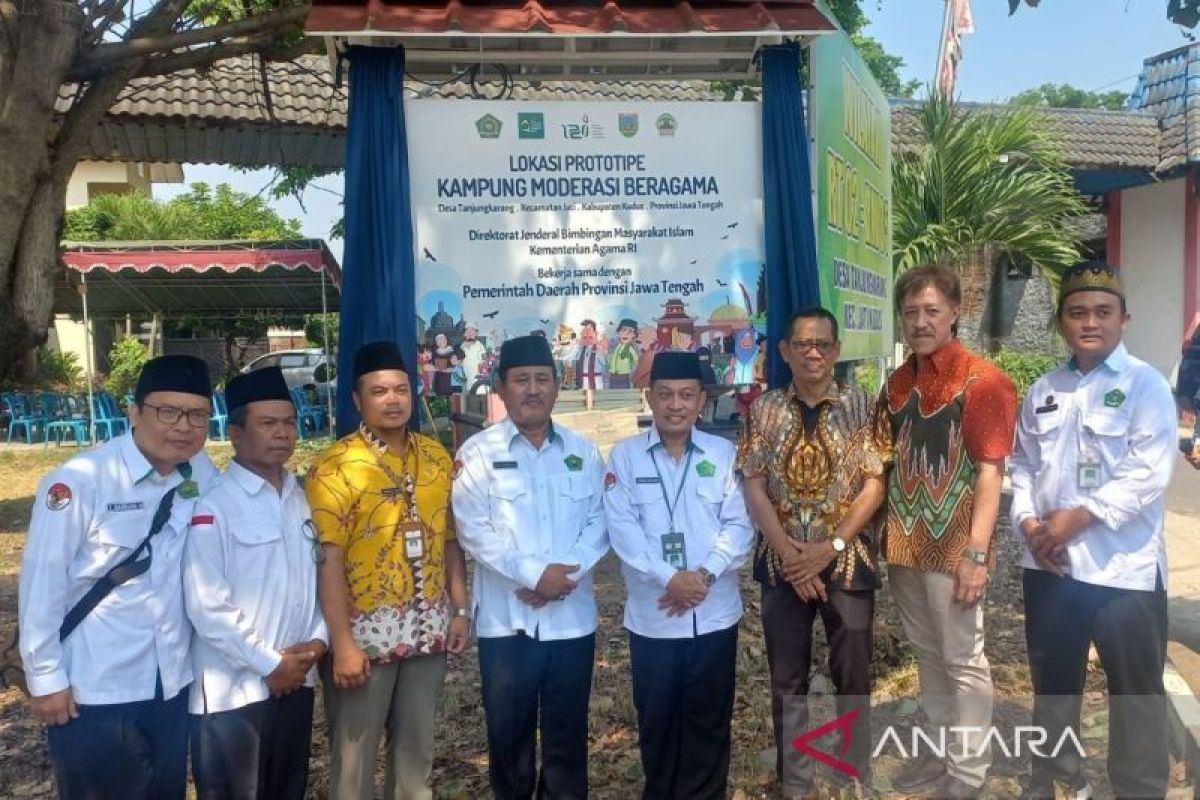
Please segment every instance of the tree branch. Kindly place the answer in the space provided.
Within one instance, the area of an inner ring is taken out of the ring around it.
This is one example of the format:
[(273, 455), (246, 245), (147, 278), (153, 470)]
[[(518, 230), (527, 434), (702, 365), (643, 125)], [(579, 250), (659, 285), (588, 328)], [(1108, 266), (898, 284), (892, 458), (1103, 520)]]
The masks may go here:
[(72, 76), (93, 75), (116, 62), (141, 56), (152, 56), (186, 47), (256, 34), (268, 30), (278, 33), (278, 29), (287, 27), (304, 19), (308, 12), (308, 4), (302, 4), (294, 7), (249, 17), (232, 22), (171, 33), (155, 34), (133, 38), (123, 42), (103, 43), (96, 46), (73, 65)]
[(306, 38), (295, 44), (275, 47), (270, 44), (271, 37), (251, 37), (241, 40), (233, 41), (160, 57), (148, 59), (135, 77), (144, 77), (171, 74), (182, 70), (203, 68), (225, 59), (257, 52), (265, 61), (290, 61), (301, 55), (322, 52), (322, 44), (318, 39)]

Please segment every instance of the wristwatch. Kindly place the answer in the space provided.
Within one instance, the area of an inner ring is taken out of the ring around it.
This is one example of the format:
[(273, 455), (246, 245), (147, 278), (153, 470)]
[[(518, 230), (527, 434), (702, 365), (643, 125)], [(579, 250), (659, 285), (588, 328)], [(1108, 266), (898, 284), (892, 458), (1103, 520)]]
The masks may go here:
[(840, 554), (846, 550), (847, 544), (845, 540), (837, 536), (831, 536), (830, 541), (835, 553)]
[(962, 555), (977, 565), (984, 566), (988, 565), (988, 552), (985, 550), (976, 550), (969, 548), (965, 548)]
[(716, 581), (716, 576), (704, 567), (700, 567), (697, 571), (702, 577), (706, 587), (712, 587)]
[(470, 618), (470, 609), (467, 607), (452, 607), (451, 612), (451, 617), (461, 617)]

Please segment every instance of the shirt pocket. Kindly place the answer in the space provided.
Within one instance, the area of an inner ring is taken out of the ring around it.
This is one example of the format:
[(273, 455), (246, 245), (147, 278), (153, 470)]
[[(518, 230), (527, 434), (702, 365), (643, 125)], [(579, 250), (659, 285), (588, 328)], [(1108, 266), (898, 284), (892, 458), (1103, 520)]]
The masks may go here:
[[(1124, 458), (1128, 451), (1129, 430), (1132, 424), (1131, 414), (1124, 410), (1094, 410), (1085, 414), (1082, 421), (1084, 430), (1081, 446), (1093, 444), (1098, 448), (1103, 465), (1110, 465)], [(1107, 469), (1103, 475), (1107, 476)]]
[(267, 588), (273, 582), (268, 579), (272, 574), (286, 574), (295, 568), (289, 561), (286, 553), (279, 548), (282, 543), (282, 532), (278, 526), (250, 516), (231, 517), (226, 524), (230, 535), (230, 546), (224, 557), (227, 581), (233, 590), (236, 602), (247, 601), (252, 606), (263, 601)]
[(566, 475), (556, 479), (559, 505), (562, 524), (573, 536), (582, 529), (591, 510), (594, 490), (587, 478), (581, 475)]
[(696, 483), (696, 494), (701, 504), (708, 506), (714, 513), (719, 514), (720, 507), (724, 500), (723, 482), (715, 478), (699, 479)]
[(521, 508), (526, 504), (529, 490), (526, 480), (517, 470), (495, 472), (488, 488), (490, 516), (490, 521), (493, 526), (511, 531), (515, 534), (519, 531), (519, 526)]
[(1030, 428), (1031, 433), (1041, 441), (1056, 438), (1060, 433), (1064, 420), (1064, 413), (1060, 408), (1046, 413), (1035, 413)]
[(149, 531), (149, 521), (109, 519), (99, 523), (93, 534), (95, 546), (82, 549), (74, 562), (71, 572), (72, 577), (94, 579), (102, 577), (109, 570), (132, 553), (146, 536)]

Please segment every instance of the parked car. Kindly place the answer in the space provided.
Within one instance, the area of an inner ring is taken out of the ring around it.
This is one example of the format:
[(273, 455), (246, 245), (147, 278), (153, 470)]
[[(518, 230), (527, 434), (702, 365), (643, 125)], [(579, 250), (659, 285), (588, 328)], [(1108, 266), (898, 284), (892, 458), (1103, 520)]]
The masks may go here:
[(327, 383), (336, 395), (336, 356), (327, 357), (321, 349), (297, 349), (272, 352), (259, 357), (248, 363), (240, 372), (245, 373), (262, 368), (276, 366), (280, 367), (289, 388), (303, 387), (323, 394)]

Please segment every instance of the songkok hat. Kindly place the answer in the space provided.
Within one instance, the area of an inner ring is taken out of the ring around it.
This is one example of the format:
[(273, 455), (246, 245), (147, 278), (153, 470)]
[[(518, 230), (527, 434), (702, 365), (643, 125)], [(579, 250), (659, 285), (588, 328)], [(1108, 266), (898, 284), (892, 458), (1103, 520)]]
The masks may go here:
[(620, 321), (617, 327), (618, 330), (625, 328), (632, 328), (636, 332), (638, 329), (638, 325), (636, 321), (630, 318), (625, 318)]
[(655, 355), (651, 365), (650, 378), (651, 382), (658, 380), (684, 380), (693, 379), (704, 383), (698, 353), (683, 351), (664, 351)]
[(227, 408), (231, 411), (257, 401), (283, 400), (293, 402), (290, 392), (282, 371), (278, 366), (257, 369), (237, 376), (230, 380), (226, 386), (225, 392)]
[(499, 365), (499, 372), (504, 373), (511, 368), (524, 367), (548, 367), (554, 370), (555, 364), (548, 342), (544, 337), (532, 335), (526, 335), (507, 340), (501, 347)]
[(363, 344), (356, 352), (354, 362), (354, 379), (356, 380), (365, 374), (376, 371), (391, 370), (408, 371), (399, 347), (394, 341), (383, 340)]
[(148, 360), (144, 365), (138, 379), (134, 393), (135, 401), (139, 403), (148, 395), (155, 392), (166, 391), (188, 393), (210, 398), (212, 391), (211, 379), (207, 365), (202, 359), (189, 355), (166, 355)]
[(1110, 265), (1097, 260), (1078, 263), (1069, 269), (1063, 276), (1061, 281), (1058, 304), (1060, 309), (1064, 300), (1071, 294), (1081, 291), (1104, 291), (1115, 295), (1124, 300), (1125, 294), (1119, 277)]

